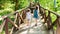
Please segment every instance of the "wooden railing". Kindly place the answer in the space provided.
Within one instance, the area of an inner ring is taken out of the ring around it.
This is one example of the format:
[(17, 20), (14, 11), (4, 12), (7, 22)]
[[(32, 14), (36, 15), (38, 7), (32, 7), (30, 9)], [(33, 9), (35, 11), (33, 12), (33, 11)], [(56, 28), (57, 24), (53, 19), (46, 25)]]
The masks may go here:
[[(20, 29), (20, 25), (21, 19), (24, 23), (24, 21), (22, 17), (19, 12), (19, 11), (26, 10), (26, 9), (32, 7), (28, 5), (28, 6), (20, 10), (18, 10), (13, 13), (6, 15), (2, 16), (3, 21), (4, 20), (2, 24), (0, 26), (0, 34), (1, 34), (2, 31), (5, 25), (5, 34), (13, 34), (15, 31)], [(11, 23), (13, 26), (11, 30), (11, 32), (9, 32), (8, 23)], [(14, 21), (13, 21), (8, 17), (12, 16), (13, 14), (15, 17)]]
[[(44, 8), (38, 4), (40, 8), (39, 7), (40, 13), (42, 16), (44, 20), (44, 23), (47, 23), (48, 29), (48, 30), (52, 30), (51, 29), (53, 30), (53, 27), (54, 25), (58, 25), (57, 26), (56, 34), (60, 34), (59, 30), (60, 32), (60, 14), (58, 14), (54, 11), (50, 11), (50, 10)], [(51, 13), (55, 15), (57, 17), (55, 21), (52, 23), (51, 14)], [(48, 13), (48, 17), (46, 14)], [(46, 12), (47, 10), (48, 12)], [(54, 32), (52, 33), (54, 34)]]
[[(3, 20), (4, 20), (2, 24), (1, 25), (0, 30), (0, 34), (2, 32), (4, 25), (5, 27), (5, 34), (9, 34), (8, 27), (8, 23), (11, 23), (13, 25), (12, 30), (13, 30), (14, 29), (14, 31), (16, 30), (14, 28), (18, 29), (20, 29), (20, 24), (21, 20), (24, 22), (22, 17), (19, 12), (15, 12), (14, 15), (16, 15), (14, 21), (13, 21), (9, 18), (7, 17), (10, 15), (6, 16), (2, 16)], [(12, 32), (14, 32), (12, 31), (10, 31)], [(17, 23), (17, 24), (16, 25), (16, 23)]]
[[(1, 32), (3, 31), (4, 25), (5, 27), (5, 34), (12, 34), (15, 29), (18, 30), (16, 29), (20, 29), (20, 20), (24, 21), (23, 20), (23, 19), (19, 12), (20, 11), (21, 11), (29, 7), (29, 4), (28, 6), (20, 10), (17, 10), (16, 12), (6, 15), (2, 16), (1, 18), (3, 19), (3, 23), (0, 25), (0, 34), (1, 34)], [(10, 33), (9, 32), (8, 27), (8, 23), (11, 23), (13, 26)], [(13, 15), (15, 15), (15, 18), (13, 22), (9, 17)], [(18, 11), (18, 12), (17, 13), (17, 11)], [(17, 24), (16, 25), (16, 23), (17, 23)]]

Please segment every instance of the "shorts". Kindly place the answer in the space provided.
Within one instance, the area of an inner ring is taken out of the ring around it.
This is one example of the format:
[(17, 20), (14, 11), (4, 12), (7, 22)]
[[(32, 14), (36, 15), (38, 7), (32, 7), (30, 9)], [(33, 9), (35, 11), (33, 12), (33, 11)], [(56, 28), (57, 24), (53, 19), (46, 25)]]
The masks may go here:
[(31, 21), (31, 18), (25, 18), (29, 21)]

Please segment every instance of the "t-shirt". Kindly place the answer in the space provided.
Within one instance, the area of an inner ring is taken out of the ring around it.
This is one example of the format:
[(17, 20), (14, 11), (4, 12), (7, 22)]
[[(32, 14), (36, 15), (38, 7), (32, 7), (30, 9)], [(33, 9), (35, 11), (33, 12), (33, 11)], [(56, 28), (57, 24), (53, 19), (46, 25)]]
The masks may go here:
[(29, 12), (26, 13), (26, 18), (29, 19), (31, 19), (31, 13)]

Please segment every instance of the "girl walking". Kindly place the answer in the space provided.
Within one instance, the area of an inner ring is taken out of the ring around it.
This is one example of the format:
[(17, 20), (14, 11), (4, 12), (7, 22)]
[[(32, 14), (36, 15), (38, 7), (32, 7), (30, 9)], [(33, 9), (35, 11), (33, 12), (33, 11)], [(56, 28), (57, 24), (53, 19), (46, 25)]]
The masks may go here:
[(37, 22), (38, 16), (38, 8), (37, 5), (34, 11), (34, 17), (36, 22), (35, 26), (37, 26)]
[(28, 27), (30, 25), (31, 19), (31, 12), (29, 8), (26, 13), (27, 25)]

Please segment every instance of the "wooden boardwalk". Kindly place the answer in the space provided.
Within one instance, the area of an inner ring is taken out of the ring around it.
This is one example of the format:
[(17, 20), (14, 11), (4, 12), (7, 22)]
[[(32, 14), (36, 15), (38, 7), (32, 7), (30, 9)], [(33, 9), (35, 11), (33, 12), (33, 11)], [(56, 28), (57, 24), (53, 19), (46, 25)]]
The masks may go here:
[[(47, 32), (46, 27), (47, 26), (43, 25), (42, 21), (43, 23), (43, 20), (41, 20), (41, 16), (38, 20), (38, 23), (37, 24), (39, 25), (35, 26), (34, 27), (35, 23), (33, 20), (35, 19), (31, 18), (33, 19), (32, 22), (34, 23), (30, 23), (30, 26), (26, 26), (26, 24), (23, 29), (16, 32), (15, 34), (49, 34), (48, 31)], [(50, 34), (52, 34), (52, 30), (51, 33)], [(23, 31), (22, 32), (22, 30), (23, 30)]]

